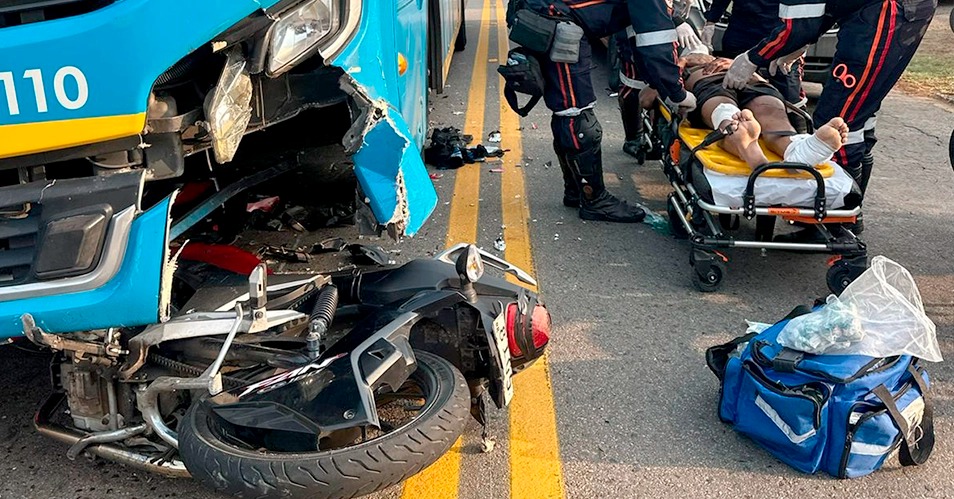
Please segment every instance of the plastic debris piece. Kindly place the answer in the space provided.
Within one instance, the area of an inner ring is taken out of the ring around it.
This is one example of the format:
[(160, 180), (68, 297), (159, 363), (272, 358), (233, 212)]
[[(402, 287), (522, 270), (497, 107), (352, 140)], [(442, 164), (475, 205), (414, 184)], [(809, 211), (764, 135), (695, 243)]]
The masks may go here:
[(498, 131), (492, 131), (488, 136), (488, 142), (495, 143), (500, 143), (502, 140), (502, 136), (500, 132)]
[(429, 176), (430, 179), (435, 180), (441, 179), (443, 176), (443, 174), (441, 173), (430, 173)]
[(389, 253), (383, 248), (379, 246), (375, 246), (359, 244), (351, 244), (346, 247), (351, 253), (354, 263), (360, 265), (377, 265), (382, 266), (394, 264), (396, 262), (391, 259)]
[(635, 205), (642, 209), (646, 214), (643, 223), (650, 226), (655, 231), (663, 235), (671, 235), (668, 219), (643, 205), (638, 203)]
[(545, 169), (549, 169), (552, 165), (552, 161), (548, 161), (544, 163), (544, 167)]
[(494, 242), (494, 247), (497, 251), (501, 251), (501, 252), (506, 250), (506, 243), (502, 236), (497, 238)]
[(491, 173), (502, 173), (504, 172), (503, 168), (493, 168), (488, 170)]
[(249, 214), (256, 211), (262, 211), (267, 213), (272, 211), (279, 202), (280, 200), (279, 196), (273, 196), (260, 199), (259, 200), (247, 203), (246, 210)]
[(538, 128), (537, 124), (532, 122), (531, 124), (531, 128), (534, 130), (538, 129)]
[(338, 252), (342, 251), (347, 246), (347, 242), (342, 238), (337, 237), (326, 239), (314, 245), (311, 250), (311, 254)]
[(295, 263), (306, 263), (310, 261), (310, 256), (306, 253), (297, 249), (291, 249), (280, 246), (266, 245), (259, 250), (259, 254), (264, 258), (272, 258), (277, 260)]
[(484, 437), (481, 442), (481, 449), (483, 453), (489, 453), (493, 451), (495, 447), (495, 440), (488, 437)]
[(301, 206), (292, 206), (285, 210), (279, 217), (280, 221), (286, 226), (297, 232), (303, 233), (308, 231), (307, 229), (300, 220), (301, 220), (307, 216), (307, 212), (305, 208)]
[(462, 111), (455, 111), (454, 110), (453, 115), (458, 116), (462, 115), (465, 113)]

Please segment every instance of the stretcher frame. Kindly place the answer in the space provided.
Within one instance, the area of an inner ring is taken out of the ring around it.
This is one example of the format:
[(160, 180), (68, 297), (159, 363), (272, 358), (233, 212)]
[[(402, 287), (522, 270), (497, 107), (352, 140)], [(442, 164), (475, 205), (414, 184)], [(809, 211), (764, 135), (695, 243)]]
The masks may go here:
[[(742, 207), (723, 206), (705, 201), (692, 183), (687, 180), (686, 170), (698, 159), (695, 153), (717, 143), (726, 135), (715, 129), (704, 141), (694, 148), (680, 137), (679, 127), (683, 119), (658, 100), (654, 120), (644, 113), (644, 129), (651, 135), (649, 140), (660, 152), (663, 171), (673, 189), (667, 199), (667, 210), (670, 228), (674, 236), (688, 238), (691, 245), (690, 258), (692, 284), (701, 292), (714, 292), (722, 287), (729, 258), (719, 250), (737, 248), (831, 254), (826, 280), (831, 293), (839, 294), (867, 268), (867, 246), (846, 227), (838, 238), (824, 224), (855, 222), (861, 211), (861, 206), (850, 209), (827, 209), (824, 178), (811, 166), (797, 163), (774, 162), (757, 167), (749, 176)], [(758, 204), (754, 194), (755, 181), (766, 172), (777, 169), (800, 170), (812, 175), (817, 184), (814, 208), (794, 206), (765, 206)], [(777, 217), (790, 222), (808, 224), (820, 233), (826, 242), (777, 242), (772, 240)], [(739, 239), (725, 233), (739, 228), (741, 218), (756, 220), (756, 239)], [(811, 117), (802, 110), (786, 102), (787, 110), (805, 120), (811, 134), (813, 130)], [(701, 217), (701, 221), (694, 222), (695, 217)], [(727, 220), (730, 227), (722, 227)]]

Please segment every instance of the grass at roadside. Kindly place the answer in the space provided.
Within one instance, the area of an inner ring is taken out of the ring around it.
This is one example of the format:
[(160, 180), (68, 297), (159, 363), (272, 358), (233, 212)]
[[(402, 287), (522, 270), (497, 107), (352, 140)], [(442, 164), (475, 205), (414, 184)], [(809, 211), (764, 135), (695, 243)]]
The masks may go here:
[(927, 32), (917, 53), (908, 67), (900, 82), (899, 87), (907, 92), (921, 95), (944, 98), (954, 101), (954, 37), (949, 22), (951, 5), (944, 5), (939, 7), (936, 15)]

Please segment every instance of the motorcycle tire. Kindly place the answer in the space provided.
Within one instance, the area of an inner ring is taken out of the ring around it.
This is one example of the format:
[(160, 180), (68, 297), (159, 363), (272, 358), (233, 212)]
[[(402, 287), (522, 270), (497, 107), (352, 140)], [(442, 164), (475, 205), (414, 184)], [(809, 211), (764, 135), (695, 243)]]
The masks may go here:
[(179, 450), (182, 460), (193, 477), (210, 488), (234, 497), (334, 499), (365, 495), (404, 481), (444, 455), (463, 432), (468, 421), (470, 406), (470, 392), (465, 378), (449, 361), (427, 352), (415, 351), (417, 367), (409, 379), (419, 386), (425, 402), (417, 417), (404, 425), (376, 438), (347, 447), (324, 451), (301, 453), (252, 450), (223, 441), (209, 425), (210, 405), (204, 401), (193, 403), (179, 426)]

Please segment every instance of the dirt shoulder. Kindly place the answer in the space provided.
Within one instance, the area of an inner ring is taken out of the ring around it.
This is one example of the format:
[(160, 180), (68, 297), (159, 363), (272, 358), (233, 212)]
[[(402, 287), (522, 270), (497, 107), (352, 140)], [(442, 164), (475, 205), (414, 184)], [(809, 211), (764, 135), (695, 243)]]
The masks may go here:
[(926, 34), (917, 52), (898, 85), (899, 88), (911, 94), (941, 98), (950, 102), (954, 102), (954, 35), (950, 23), (950, 18), (952, 6), (946, 1), (945, 4), (938, 7), (937, 13)]

